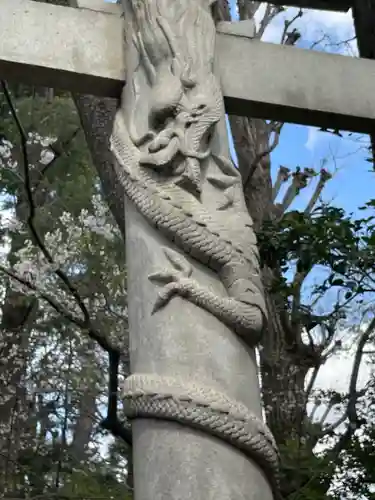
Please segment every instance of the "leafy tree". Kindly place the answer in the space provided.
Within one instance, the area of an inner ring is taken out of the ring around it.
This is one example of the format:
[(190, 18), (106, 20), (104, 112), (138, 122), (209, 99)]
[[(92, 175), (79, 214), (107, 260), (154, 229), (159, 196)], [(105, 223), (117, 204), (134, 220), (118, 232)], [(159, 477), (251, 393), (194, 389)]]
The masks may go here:
[[(121, 456), (127, 456), (129, 447), (118, 442), (110, 446), (108, 460), (102, 459), (103, 428), (129, 442), (129, 432), (115, 417), (118, 364), (121, 376), (126, 373), (127, 313), (124, 303), (126, 284), (123, 249), (123, 195), (113, 169), (108, 143), (116, 101), (55, 93), (48, 89), (31, 89), (19, 86), (7, 94), (5, 86), (0, 107), (2, 115), (1, 175), (4, 207), (12, 213), (12, 220), (3, 222), (2, 240), (10, 246), (0, 269), (4, 275), (2, 318), (18, 318), (15, 326), (8, 322), (3, 328), (3, 352), (14, 352), (2, 372), (12, 376), (10, 387), (22, 388), (22, 398), (16, 390), (1, 406), (0, 420), (14, 424), (14, 414), (25, 438), (23, 445), (15, 442), (7, 449), (4, 485), (12, 494), (29, 495), (58, 493), (66, 496), (102, 494), (103, 473), (114, 493), (126, 487)], [(285, 499), (341, 498), (344, 492), (371, 497), (370, 485), (373, 481), (373, 426), (371, 418), (375, 397), (371, 383), (363, 390), (358, 390), (358, 373), (366, 351), (373, 341), (372, 294), (374, 287), (374, 202), (369, 200), (362, 219), (355, 220), (341, 209), (319, 201), (330, 174), (322, 169), (314, 194), (303, 212), (289, 210), (293, 201), (316, 174), (310, 169), (297, 168), (293, 174), (282, 166), (273, 186), (270, 173), (270, 154), (278, 143), (283, 124), (248, 118), (229, 117), (248, 208), (255, 223), (261, 251), (264, 281), (270, 321), (259, 353), (265, 414), (282, 454), (282, 489)], [(339, 333), (345, 329), (356, 350), (348, 393), (315, 390), (314, 384), (319, 371), (331, 356), (345, 349)], [(285, 22), (280, 42), (292, 45), (300, 39), (292, 24), (303, 15), (302, 11)], [(256, 36), (261, 38), (270, 22), (286, 9), (268, 4)], [(259, 10), (261, 2), (237, 1), (239, 19), (252, 19)], [(231, 19), (227, 0), (218, 1), (216, 19)], [(308, 297), (306, 283), (317, 269), (320, 280)], [(109, 415), (103, 422), (100, 415), (109, 398)], [(279, 188), (288, 183), (286, 194), (278, 203)], [(92, 166), (83, 140), (81, 125), (92, 156)], [(103, 385), (103, 372), (109, 382), (111, 399)], [(21, 406), (33, 405), (34, 411), (20, 410)], [(89, 415), (102, 426), (91, 426)], [(65, 5), (67, 0), (53, 2)]]
[[(2, 471), (0, 494), (14, 497), (62, 495), (66, 498), (79, 495), (100, 497), (105, 491), (115, 498), (124, 498), (126, 484), (111, 473), (108, 460), (101, 454), (103, 430), (100, 426), (107, 399), (106, 374), (108, 379), (107, 355), (102, 348), (127, 343), (127, 312), (123, 302), (126, 282), (122, 238), (102, 200), (98, 179), (91, 165), (75, 109), (70, 98), (63, 95), (52, 96), (41, 89), (9, 89), (4, 83), (0, 103), (0, 110), (3, 115), (0, 150), (0, 183), (2, 194), (2, 238), (7, 251), (2, 255), (3, 291), (0, 347), (5, 355), (2, 359), (1, 374), (0, 430)], [(88, 329), (93, 339), (86, 335)]]

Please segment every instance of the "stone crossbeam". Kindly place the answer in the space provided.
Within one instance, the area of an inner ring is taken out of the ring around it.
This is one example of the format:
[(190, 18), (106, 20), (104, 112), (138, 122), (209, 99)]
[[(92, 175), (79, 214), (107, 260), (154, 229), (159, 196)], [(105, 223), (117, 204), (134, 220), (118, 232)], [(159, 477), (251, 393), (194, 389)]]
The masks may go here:
[(51, 5), (24, 0), (0, 0), (0, 76), (6, 79), (20, 81), (30, 84), (54, 87), (86, 93), (89, 88), (94, 95), (119, 95), (123, 84), (124, 74), (123, 63), (121, 51), (122, 41), (122, 23), (120, 17), (104, 12)]
[[(233, 114), (361, 132), (370, 132), (374, 130), (375, 110), (375, 65), (373, 61), (323, 53), (267, 43), (251, 39), (251, 32), (247, 37), (238, 29), (229, 30), (227, 22), (222, 29), (218, 28), (216, 59), (225, 98), (226, 112)], [(62, 7), (25, 0), (0, 0), (0, 77), (7, 80), (15, 80), (30, 84), (54, 87), (87, 94), (89, 90), (93, 95), (113, 97), (119, 96), (123, 85), (125, 72), (122, 50), (122, 21), (114, 9), (103, 11)], [(79, 5), (86, 4), (88, 0), (81, 0)]]

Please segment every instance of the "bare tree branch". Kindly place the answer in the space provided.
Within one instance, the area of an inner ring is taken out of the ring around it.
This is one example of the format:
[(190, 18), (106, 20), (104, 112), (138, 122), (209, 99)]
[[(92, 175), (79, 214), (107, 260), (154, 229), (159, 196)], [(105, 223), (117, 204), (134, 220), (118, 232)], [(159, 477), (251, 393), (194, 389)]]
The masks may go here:
[(330, 401), (327, 405), (327, 406), (319, 422), (320, 425), (323, 426), (329, 414), (335, 405), (337, 403), (334, 401)]
[[(274, 133), (273, 138), (271, 143), (269, 143), (267, 148), (262, 151), (257, 153), (253, 161), (249, 167), (246, 176), (247, 177), (243, 176), (243, 189), (245, 190), (247, 186), (250, 182), (255, 171), (262, 159), (271, 154), (278, 145), (282, 128), (284, 123), (275, 123), (266, 128), (268, 129), (269, 137), (271, 136), (272, 132)], [(245, 117), (244, 122), (244, 127), (248, 137), (250, 137), (249, 130), (250, 125), (249, 123), (249, 119)]]
[[(21, 147), (23, 159), (24, 175), (24, 186), (29, 207), (29, 213), (27, 219), (27, 224), (34, 242), (39, 248), (46, 259), (51, 265), (55, 264), (54, 259), (46, 247), (36, 228), (35, 222), (36, 212), (36, 207), (34, 202), (30, 174), (30, 168), (28, 156), (27, 141), (27, 135), (20, 121), (7, 86), (5, 82), (1, 80), (1, 85), (8, 105), (17, 127), (21, 142)], [(68, 277), (61, 269), (57, 268), (54, 272), (62, 282), (75, 300), (83, 315), (86, 324), (90, 324), (90, 315), (80, 295), (75, 287), (71, 282)]]
[(35, 292), (37, 296), (38, 296), (46, 302), (58, 313), (64, 317), (69, 321), (81, 329), (87, 331), (88, 335), (100, 345), (105, 351), (109, 352), (113, 350), (117, 352), (118, 348), (113, 345), (95, 328), (90, 319), (89, 322), (81, 319), (74, 315), (67, 309), (62, 306), (58, 301), (42, 291), (30, 281), (24, 278), (19, 276), (0, 264), (0, 272), (27, 288)]
[[(312, 269), (313, 265), (312, 263), (307, 269), (303, 269), (303, 271), (297, 271), (294, 276), (291, 287), (291, 293), (293, 300), (292, 299), (291, 316), (291, 323), (294, 325), (300, 325), (300, 318), (301, 294), (303, 283), (305, 279)], [(309, 329), (307, 329), (307, 333), (309, 336)]]
[[(280, 43), (283, 44), (294, 45), (294, 43), (300, 38), (300, 34), (295, 40), (295, 36), (290, 39), (290, 32), (288, 32), (289, 29), (296, 20), (303, 17), (304, 13), (302, 9), (299, 9), (298, 13), (291, 19), (289, 20), (285, 20), (284, 23), (284, 28), (281, 37)], [(295, 30), (291, 33), (294, 33), (296, 36), (298, 32), (299, 31)]]
[(357, 402), (359, 397), (363, 395), (363, 391), (357, 391), (357, 387), (360, 368), (363, 357), (365, 347), (371, 336), (375, 330), (375, 317), (374, 317), (360, 337), (355, 354), (349, 386), (349, 390), (348, 401), (345, 413), (345, 418), (347, 417), (348, 421), (348, 425), (346, 430), (340, 437), (333, 450), (334, 454), (338, 456), (340, 452), (344, 449), (347, 444), (360, 424), (357, 412)]
[(326, 435), (330, 434), (335, 430), (347, 420), (347, 416), (346, 411), (341, 417), (332, 424), (324, 428), (322, 434), (323, 436)]
[(46, 174), (61, 156), (65, 153), (66, 149), (70, 144), (76, 136), (77, 136), (81, 129), (80, 127), (77, 127), (65, 137), (59, 138), (52, 144), (47, 147), (54, 153), (54, 157), (45, 165), (43, 167), (40, 171), (38, 177), (39, 177), (38, 181), (34, 184), (34, 191), (37, 190), (43, 178)]
[(261, 21), (260, 20), (260, 25), (258, 30), (256, 34), (256, 38), (261, 39), (262, 35), (263, 36), (266, 29), (277, 15), (284, 10), (283, 7), (279, 6), (274, 6), (268, 3), (267, 4), (265, 12), (265, 13)]
[(302, 172), (300, 167), (297, 167), (295, 172), (292, 174), (293, 178), (292, 182), (284, 196), (284, 197), (281, 203), (275, 205), (276, 213), (278, 219), (281, 219), (296, 197), (300, 192), (303, 189), (307, 186), (309, 180), (315, 175), (315, 171), (310, 168), (305, 168)]
[(310, 45), (310, 49), (312, 50), (323, 42), (326, 41), (324, 48), (331, 47), (338, 48), (343, 46), (347, 46), (346, 47), (353, 57), (355, 55), (352, 50), (350, 43), (351, 42), (357, 39), (357, 36), (355, 35), (344, 40), (341, 40), (337, 42), (333, 41), (331, 36), (327, 33), (323, 33), (321, 37), (315, 41)]
[(261, 4), (262, 3), (258, 1), (248, 0), (237, 0), (237, 6), (240, 20), (244, 20), (253, 19), (255, 15)]
[(348, 417), (351, 424), (355, 425), (358, 420), (356, 409), (356, 405), (359, 395), (357, 388), (359, 374), (360, 368), (363, 358), (363, 352), (366, 345), (369, 340), (375, 329), (375, 316), (362, 334), (358, 343), (353, 365), (350, 381), (349, 388), (349, 398), (347, 410)]
[(279, 193), (283, 183), (287, 182), (289, 178), (291, 173), (289, 168), (286, 167), (281, 165), (278, 171), (277, 178), (273, 187), (272, 194), (272, 200), (274, 203)]
[(309, 399), (311, 394), (318, 375), (321, 365), (321, 364), (317, 365), (313, 368), (313, 371), (308, 384), (306, 388), (305, 395), (305, 405), (306, 405)]
[(112, 351), (108, 353), (109, 357), (109, 371), (108, 394), (107, 417), (100, 423), (101, 427), (111, 432), (116, 437), (123, 439), (128, 446), (132, 446), (132, 437), (131, 428), (127, 427), (119, 421), (117, 414), (118, 398), (118, 373), (120, 358), (120, 353)]
[(322, 169), (320, 173), (320, 177), (319, 181), (311, 198), (304, 212), (306, 214), (311, 214), (312, 211), (315, 206), (317, 201), (318, 201), (319, 197), (323, 190), (327, 181), (331, 179), (332, 175), (326, 170)]

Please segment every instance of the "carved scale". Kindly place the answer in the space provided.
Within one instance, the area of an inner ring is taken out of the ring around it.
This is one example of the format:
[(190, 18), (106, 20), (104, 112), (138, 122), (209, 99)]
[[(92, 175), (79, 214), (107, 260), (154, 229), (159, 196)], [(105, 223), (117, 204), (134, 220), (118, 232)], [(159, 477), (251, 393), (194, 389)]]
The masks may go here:
[[(156, 287), (157, 293), (153, 311), (155, 315), (175, 297), (179, 296), (214, 315), (253, 348), (260, 339), (266, 312), (262, 289), (256, 238), (244, 200), (240, 175), (229, 158), (217, 153), (215, 142), (216, 129), (225, 114), (220, 86), (213, 72), (213, 64), (216, 32), (211, 13), (211, 0), (124, 0), (125, 19), (126, 67), (130, 68), (120, 107), (117, 113), (111, 139), (111, 148), (115, 156), (118, 176), (128, 197), (147, 221), (180, 250), (163, 249), (169, 265), (166, 269), (156, 269), (148, 278)], [(211, 388), (180, 379), (147, 374), (135, 373), (125, 381), (124, 395), (128, 418), (150, 417), (176, 421), (197, 428), (229, 442), (256, 460), (267, 474), (276, 490), (276, 476), (278, 456), (274, 439), (264, 423), (242, 404)], [(195, 259), (217, 274), (228, 295), (219, 296), (195, 280), (191, 259)]]

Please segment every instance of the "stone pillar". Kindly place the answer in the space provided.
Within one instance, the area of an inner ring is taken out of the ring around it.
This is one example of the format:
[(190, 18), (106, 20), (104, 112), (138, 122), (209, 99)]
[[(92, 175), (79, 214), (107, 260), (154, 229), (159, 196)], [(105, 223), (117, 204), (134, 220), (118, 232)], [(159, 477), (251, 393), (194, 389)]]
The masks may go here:
[(357, 42), (360, 56), (366, 58), (375, 59), (375, 0), (354, 0), (353, 5), (353, 16), (355, 29), (357, 38)]
[[(360, 57), (371, 59), (375, 60), (375, 0), (354, 0), (353, 7), (353, 17), (359, 53)], [(370, 137), (374, 162), (375, 160), (375, 130), (370, 136)]]
[(209, 0), (123, 0), (125, 18), (127, 83), (115, 121), (111, 142), (118, 175), (126, 194), (126, 242), (128, 277), (131, 376), (126, 381), (123, 394), (127, 415), (132, 420), (135, 500), (250, 500), (271, 500), (277, 493), (275, 474), (277, 467), (277, 452), (273, 438), (263, 422), (254, 347), (259, 340), (264, 322), (265, 312), (255, 235), (244, 201), (240, 176), (230, 159), (221, 90), (214, 74), (215, 27), (211, 15)]

